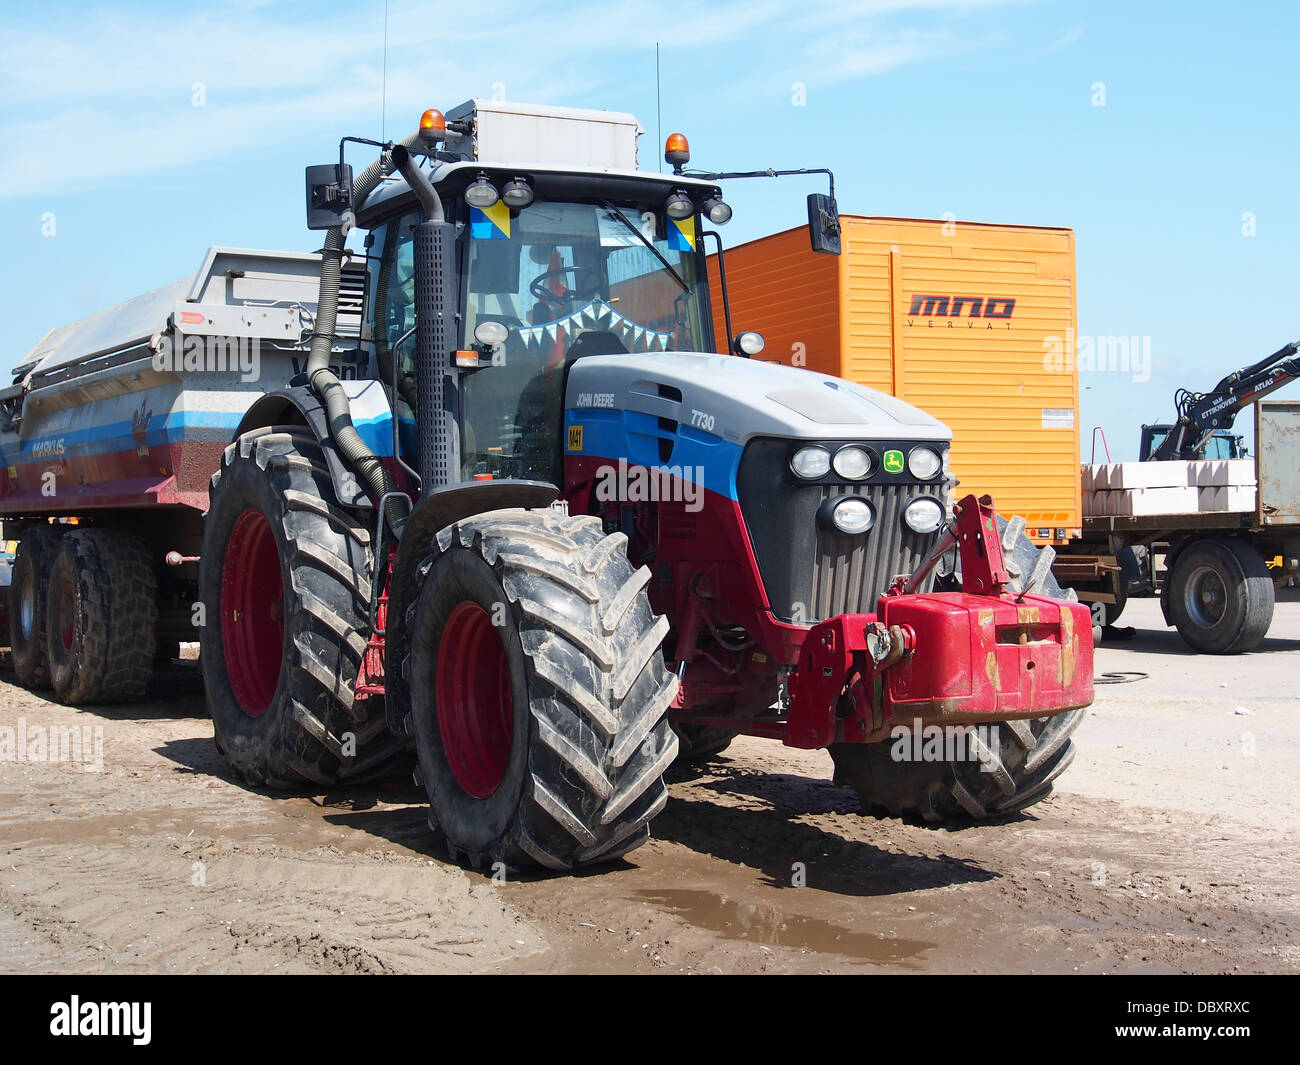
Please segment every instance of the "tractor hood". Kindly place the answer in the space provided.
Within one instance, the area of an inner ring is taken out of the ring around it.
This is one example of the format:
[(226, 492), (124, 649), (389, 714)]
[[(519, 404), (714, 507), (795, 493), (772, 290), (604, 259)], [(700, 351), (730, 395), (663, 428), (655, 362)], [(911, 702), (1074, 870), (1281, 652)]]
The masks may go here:
[(816, 372), (732, 356), (672, 352), (666, 353), (587, 356), (572, 364), (566, 387), (566, 407), (572, 410), (595, 409), (634, 411), (669, 419), (742, 445), (756, 437), (864, 440), (879, 438), (900, 441), (951, 441), (951, 431), (936, 419), (891, 395)]

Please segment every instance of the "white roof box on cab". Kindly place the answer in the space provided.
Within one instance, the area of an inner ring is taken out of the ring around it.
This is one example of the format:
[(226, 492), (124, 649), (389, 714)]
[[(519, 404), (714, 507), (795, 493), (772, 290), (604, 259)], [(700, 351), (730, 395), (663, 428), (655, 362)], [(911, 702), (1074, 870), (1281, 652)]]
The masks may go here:
[(637, 138), (643, 131), (634, 115), (626, 113), (534, 105), (474, 99), (445, 112), (448, 122), (472, 119), (472, 132), (469, 137), (449, 138), (447, 149), (460, 153), (465, 160), (525, 168), (529, 166), (571, 169), (584, 167), (635, 170), (637, 166)]

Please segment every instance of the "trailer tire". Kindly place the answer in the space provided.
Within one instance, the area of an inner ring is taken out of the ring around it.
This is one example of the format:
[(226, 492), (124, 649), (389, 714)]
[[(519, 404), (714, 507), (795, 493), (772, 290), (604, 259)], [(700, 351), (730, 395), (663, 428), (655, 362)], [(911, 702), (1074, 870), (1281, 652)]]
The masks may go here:
[(27, 689), (49, 688), (49, 665), (45, 633), (46, 627), (47, 591), (50, 572), (59, 543), (59, 534), (52, 525), (32, 525), (24, 530), (19, 541), (12, 571), (9, 602), (11, 660), (18, 680)]
[(314, 437), (300, 427), (272, 426), (245, 433), (224, 451), (221, 468), (213, 477), (200, 566), (200, 598), (205, 615), (199, 638), (207, 708), (213, 721), (215, 743), (237, 775), (252, 785), (282, 790), (305, 790), (365, 779), (391, 769), (408, 745), (388, 733), (381, 699), (353, 699), (353, 687), (364, 651), (370, 590), (371, 537), (365, 525), (335, 502), (325, 457)]
[[(1043, 718), (1015, 720), (994, 725), (990, 744), (975, 738), (974, 757), (949, 761), (914, 761), (893, 756), (900, 751), (895, 740), (866, 744), (833, 743), (829, 749), (835, 765), (834, 780), (855, 788), (864, 813), (897, 818), (916, 817), (931, 825), (958, 824), (1004, 817), (1049, 797), (1055, 779), (1069, 767), (1075, 754), (1071, 735), (1084, 718), (1086, 707)], [(1051, 598), (1078, 601), (1073, 590), (1062, 589), (1049, 569), (1054, 552), (1049, 548), (1039, 549), (1023, 533), (1023, 520), (1008, 521), (998, 516), (1005, 561), (1012, 579), (1007, 589), (1013, 593), (1029, 590)]]
[(1168, 576), (1169, 607), (1168, 614), (1184, 641), (1198, 653), (1237, 654), (1254, 650), (1265, 637), (1272, 622), (1275, 600), (1275, 588), (1262, 557), (1252, 545), (1235, 538), (1197, 540), (1183, 548), (1174, 559), (1173, 572)]
[(402, 668), (412, 697), (406, 731), (414, 736), (422, 781), (430, 801), (430, 825), (442, 832), (453, 861), (463, 855), (475, 866), (518, 868), (536, 865), (555, 870), (614, 859), (645, 842), (650, 821), (667, 803), (663, 774), (677, 754), (678, 742), (665, 717), (678, 683), (664, 667), (661, 645), (668, 621), (654, 615), (645, 592), (649, 571), (630, 566), (622, 532), (606, 536), (598, 518), (509, 509), (466, 519), (439, 533), (437, 550), (419, 566), (421, 585), (407, 612), (411, 649)]
[(126, 701), (142, 697), (153, 675), (157, 613), (157, 571), (144, 544), (127, 532), (112, 529), (80, 528), (63, 536), (51, 568), (47, 590), (46, 643), (51, 685), (59, 701), (73, 706)]

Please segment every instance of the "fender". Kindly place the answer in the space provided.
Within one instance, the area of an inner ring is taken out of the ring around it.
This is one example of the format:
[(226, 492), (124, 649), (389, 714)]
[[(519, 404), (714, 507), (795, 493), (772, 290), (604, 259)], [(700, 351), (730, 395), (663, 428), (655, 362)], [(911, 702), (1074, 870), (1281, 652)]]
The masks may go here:
[(232, 439), (252, 430), (276, 425), (303, 424), (311, 430), (325, 456), (336, 498), (341, 505), (373, 510), (374, 503), (363, 489), (359, 479), (348, 467), (330, 436), (325, 408), (317, 396), (306, 384), (289, 387), (260, 397), (244, 415)]
[(453, 484), (437, 489), (421, 497), (403, 527), (390, 573), (387, 630), (384, 634), (386, 667), (386, 689), (385, 711), (389, 730), (398, 735), (406, 735), (405, 719), (409, 708), (409, 699), (402, 673), (407, 651), (406, 616), (421, 587), (418, 570), (423, 559), (437, 549), (437, 534), (443, 529), (463, 519), (492, 511), (514, 508), (536, 509), (549, 506), (560, 494), (557, 486), (544, 482), (521, 480), (497, 480)]

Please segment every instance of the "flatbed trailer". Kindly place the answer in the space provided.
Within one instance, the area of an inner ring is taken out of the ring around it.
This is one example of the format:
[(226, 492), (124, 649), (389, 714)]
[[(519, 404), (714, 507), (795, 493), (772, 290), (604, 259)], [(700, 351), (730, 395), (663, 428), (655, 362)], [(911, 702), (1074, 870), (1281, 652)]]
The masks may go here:
[(1164, 617), (1196, 651), (1237, 654), (1254, 649), (1265, 637), (1274, 612), (1275, 590), (1300, 572), (1300, 401), (1264, 400), (1255, 404), (1254, 494), (1251, 507), (1223, 512), (1207, 511), (1161, 514), (1096, 514), (1083, 517), (1081, 535), (1058, 547), (1053, 571), (1059, 581), (1075, 588), (1081, 600), (1092, 603), (1095, 624), (1114, 624), (1129, 598), (1159, 597)]

